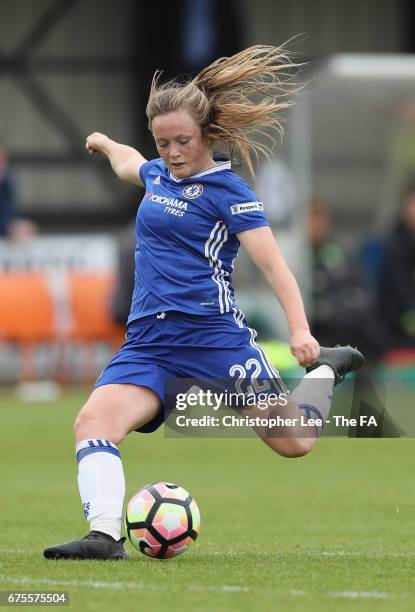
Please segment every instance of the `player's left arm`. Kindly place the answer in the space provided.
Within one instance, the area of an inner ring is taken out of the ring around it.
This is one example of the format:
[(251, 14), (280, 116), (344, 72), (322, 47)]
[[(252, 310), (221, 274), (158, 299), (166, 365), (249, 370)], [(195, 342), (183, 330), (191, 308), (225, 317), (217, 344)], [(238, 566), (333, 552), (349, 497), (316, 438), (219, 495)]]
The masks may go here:
[(291, 351), (301, 366), (307, 367), (316, 361), (319, 355), (319, 345), (315, 338), (311, 335), (304, 308), (303, 302), (299, 288), (295, 278), (288, 266), (274, 237), (270, 228), (265, 226), (236, 233), (240, 242), (244, 247), (253, 261), (266, 278), (273, 290), (285, 312), (290, 333)]

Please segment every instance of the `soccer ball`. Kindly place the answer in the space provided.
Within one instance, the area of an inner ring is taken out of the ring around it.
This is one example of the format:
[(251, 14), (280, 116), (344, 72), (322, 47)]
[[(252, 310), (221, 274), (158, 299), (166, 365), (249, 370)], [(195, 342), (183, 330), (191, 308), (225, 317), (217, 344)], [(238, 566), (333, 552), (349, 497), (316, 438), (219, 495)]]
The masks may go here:
[(144, 486), (132, 497), (127, 506), (125, 521), (128, 536), (133, 546), (145, 555), (160, 559), (166, 559), (184, 553), (197, 538), (200, 528), (200, 514), (197, 504), (190, 494), (183, 488), (174, 484), (163, 482)]

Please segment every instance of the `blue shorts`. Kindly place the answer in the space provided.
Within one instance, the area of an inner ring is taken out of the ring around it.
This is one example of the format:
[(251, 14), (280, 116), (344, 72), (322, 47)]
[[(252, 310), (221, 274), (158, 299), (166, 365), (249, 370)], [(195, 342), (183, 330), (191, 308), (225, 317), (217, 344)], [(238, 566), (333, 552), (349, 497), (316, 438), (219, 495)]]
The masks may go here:
[[(194, 315), (173, 311), (146, 316), (133, 322), (128, 328), (125, 342), (104, 370), (96, 382), (94, 388), (108, 384), (132, 384), (149, 388), (157, 394), (163, 403), (165, 395), (165, 381), (169, 379), (185, 378), (190, 379), (229, 379), (242, 374), (244, 369), (246, 376), (262, 379), (271, 379), (280, 392), (286, 391), (285, 386), (278, 373), (270, 363), (263, 349), (256, 341), (257, 333), (246, 325), (245, 318), (241, 311), (234, 309), (233, 313), (228, 313), (221, 315)], [(165, 415), (162, 408), (159, 414), (151, 421), (137, 430), (143, 433), (153, 432), (163, 423)]]

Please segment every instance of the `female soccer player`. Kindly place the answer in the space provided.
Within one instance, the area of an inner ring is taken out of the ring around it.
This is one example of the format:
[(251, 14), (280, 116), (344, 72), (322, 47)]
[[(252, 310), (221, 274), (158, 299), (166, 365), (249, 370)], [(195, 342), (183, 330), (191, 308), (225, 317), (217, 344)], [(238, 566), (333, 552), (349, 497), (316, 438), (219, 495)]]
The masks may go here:
[[(235, 303), (231, 276), (239, 245), (243, 245), (271, 286), (286, 314), (293, 355), (308, 372), (293, 393), (290, 402), (291, 414), (326, 418), (330, 408), (332, 386), (363, 363), (363, 356), (351, 347), (322, 348), (310, 333), (299, 289), (274, 239), (261, 203), (249, 186), (232, 171), (230, 160), (213, 156), (213, 152), (225, 148), (238, 155), (252, 171), (250, 153), (265, 150), (255, 137), (269, 128), (281, 131), (280, 111), (288, 106), (289, 86), (280, 78), (295, 66), (279, 47), (253, 46), (231, 57), (218, 59), (185, 84), (177, 81), (161, 84), (157, 72), (153, 79), (147, 109), (148, 122), (161, 158), (148, 161), (134, 148), (115, 142), (102, 133), (92, 133), (85, 142), (88, 152), (106, 155), (117, 177), (145, 187), (145, 194), (137, 215), (137, 234), (135, 283), (126, 341), (99, 378), (91, 395), (76, 419), (75, 430), (79, 491), (91, 532), (82, 539), (50, 547), (44, 551), (45, 557), (56, 559), (123, 559), (127, 557), (120, 534), (125, 482), (118, 446), (131, 431), (152, 432), (163, 422), (164, 381), (169, 378), (218, 379), (246, 378), (269, 390), (273, 384), (282, 392), (285, 388)], [(267, 445), (285, 457), (300, 457), (311, 450), (322, 428), (307, 425), (307, 431), (288, 436), (262, 437)], [(316, 387), (310, 387), (310, 378), (323, 382)]]

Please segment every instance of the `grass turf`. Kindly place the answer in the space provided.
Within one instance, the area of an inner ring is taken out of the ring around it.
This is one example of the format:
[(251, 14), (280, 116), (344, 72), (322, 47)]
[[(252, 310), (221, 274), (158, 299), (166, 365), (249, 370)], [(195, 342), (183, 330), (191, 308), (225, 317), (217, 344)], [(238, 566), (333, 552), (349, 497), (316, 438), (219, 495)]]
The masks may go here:
[(150, 560), (126, 544), (131, 558), (126, 562), (46, 562), (41, 553), (45, 546), (84, 535), (87, 531), (78, 497), (71, 425), (75, 414), (87, 393), (79, 390), (67, 392), (59, 401), (46, 404), (22, 404), (6, 391), (0, 393), (2, 432), (0, 452), (2, 484), (2, 532), (0, 550), (0, 589), (22, 591), (69, 591), (71, 609), (108, 611), (113, 609), (192, 610), (283, 610), (354, 611), (413, 610), (415, 593), (413, 536), (415, 495), (412, 460), (415, 449), (414, 439), (378, 440), (323, 439), (308, 457), (290, 460), (277, 457), (257, 439), (165, 439), (162, 431), (152, 435), (131, 434), (121, 447), (127, 479), (127, 497), (148, 482), (165, 480), (181, 484), (192, 492), (201, 509), (202, 529), (198, 541), (185, 555), (169, 561)]

